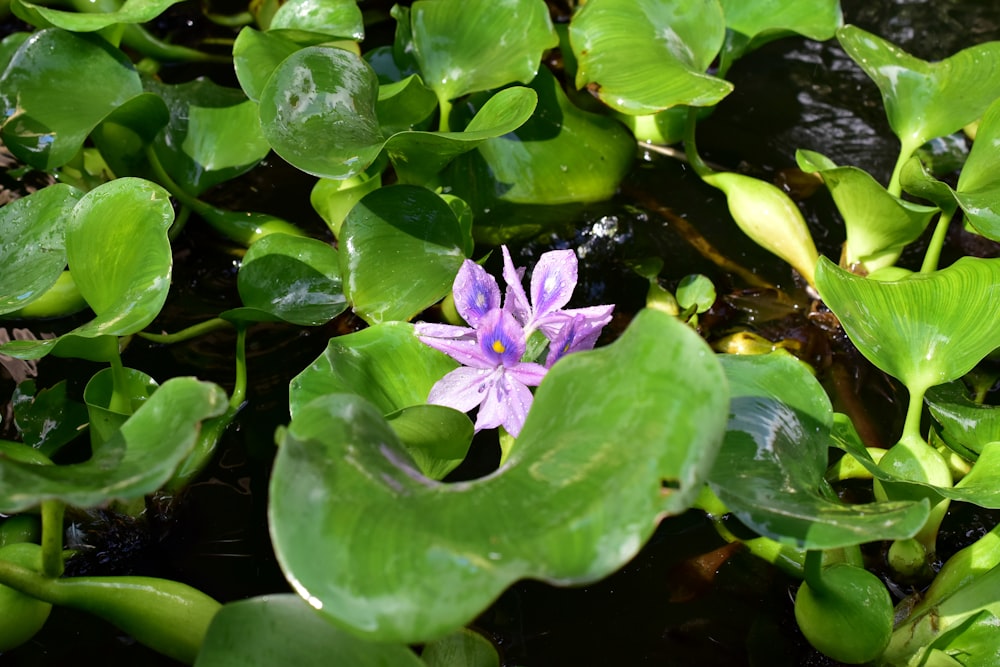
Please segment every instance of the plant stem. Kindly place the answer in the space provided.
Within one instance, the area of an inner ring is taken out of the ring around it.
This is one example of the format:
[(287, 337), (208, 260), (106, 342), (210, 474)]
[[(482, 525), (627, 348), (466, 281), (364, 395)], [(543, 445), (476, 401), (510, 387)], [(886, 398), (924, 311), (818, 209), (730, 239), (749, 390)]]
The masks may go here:
[(450, 116), (452, 109), (452, 105), (451, 101), (439, 95), (438, 97), (439, 109), (439, 123), (438, 132), (450, 132)]
[(893, 169), (887, 191), (896, 197), (900, 197), (902, 192), (902, 188), (900, 180), (902, 168), (914, 153), (920, 146), (920, 142), (915, 145), (903, 139), (898, 157)]
[(804, 579), (812, 590), (818, 595), (824, 593), (828, 590), (822, 575), (823, 553), (817, 550), (810, 550), (806, 552), (804, 567)]
[(229, 328), (233, 325), (228, 321), (220, 318), (213, 318), (206, 321), (191, 326), (171, 334), (158, 334), (146, 332), (139, 332), (137, 335), (147, 340), (158, 343), (165, 344), (172, 344), (185, 341), (215, 331)]
[(133, 411), (131, 403), (130, 394), (128, 390), (128, 380), (120, 355), (116, 352), (111, 359), (112, 377), (112, 393), (109, 402), (108, 409), (114, 412), (125, 415), (131, 415)]
[(929, 273), (936, 270), (939, 262), (941, 252), (950, 224), (954, 211), (950, 211), (942, 210), (940, 214), (932, 237), (927, 248), (921, 268), (919, 273)]
[(713, 173), (713, 172), (702, 159), (697, 150), (695, 137), (697, 121), (697, 108), (691, 107), (688, 111), (688, 116), (686, 122), (684, 136), (684, 147), (689, 163), (697, 174), (702, 178)]
[(42, 501), (41, 507), (42, 537), (41, 541), (42, 553), (42, 575), (51, 578), (59, 578), (63, 572), (63, 522), (65, 511), (65, 503), (56, 499)]

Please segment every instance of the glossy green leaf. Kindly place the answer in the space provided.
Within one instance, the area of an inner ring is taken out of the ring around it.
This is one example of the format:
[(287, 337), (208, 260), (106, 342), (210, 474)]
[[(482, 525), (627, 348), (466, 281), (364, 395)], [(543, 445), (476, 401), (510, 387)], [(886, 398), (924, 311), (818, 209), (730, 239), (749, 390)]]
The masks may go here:
[(442, 100), (451, 100), (469, 93), (500, 88), (513, 82), (528, 83), (533, 79), (539, 68), (543, 52), (556, 46), (558, 39), (551, 22), (546, 4), (541, 0), (494, 0), (490, 2), (469, 2), (465, 0), (416, 0), (409, 11), (414, 56), (424, 81)]
[(59, 29), (47, 29), (38, 32), (22, 44), (0, 77), (0, 105), (4, 111), (0, 135), (7, 148), (21, 160), (40, 170), (49, 170), (67, 163), (75, 156), (92, 130), (108, 115), (131, 98), (143, 92), (138, 73), (124, 54), (97, 35), (69, 33)]
[(233, 58), (236, 75), (241, 87), (249, 99), (256, 102), (260, 100), (261, 94), (267, 81), (273, 72), (283, 60), (304, 46), (288, 35), (280, 33), (261, 32), (248, 26), (243, 28), (237, 36), (233, 45)]
[(393, 320), (408, 320), (445, 296), (450, 290), (455, 276), (465, 258), (464, 249), (469, 242), (452, 210), (435, 192), (416, 186), (399, 185), (379, 189), (365, 196), (352, 210), (343, 224), (340, 235), (340, 262), (345, 294), (357, 314), (372, 323)]
[(154, 144), (158, 159), (173, 181), (190, 194), (197, 195), (215, 185), (232, 179), (254, 166), (269, 153), (270, 147), (261, 130), (256, 105), (237, 90), (220, 86), (207, 79), (199, 79), (173, 86), (149, 81), (146, 85), (166, 102), (170, 112), (169, 122)]
[(958, 206), (954, 191), (947, 183), (937, 180), (928, 167), (924, 165), (919, 156), (915, 155), (904, 163), (900, 173), (900, 181), (903, 191), (931, 202), (951, 215)]
[(679, 0), (675, 2), (661, 2), (657, 0), (590, 0), (575, 13), (570, 26), (572, 49), (578, 61), (576, 84), (578, 88), (590, 86), (605, 104), (618, 111), (633, 115), (651, 114), (677, 105), (708, 106), (716, 104), (733, 89), (730, 83), (705, 73), (722, 47), (725, 34), (725, 21), (718, 0)]
[[(119, 178), (91, 190), (79, 200), (66, 223), (66, 247), (69, 266), (79, 290), (95, 314), (94, 319), (57, 338), (31, 341), (13, 341), (3, 346), (3, 353), (22, 358), (38, 358), (60, 346), (68, 357), (91, 345), (84, 339), (95, 339), (93, 345), (118, 347), (115, 341), (95, 341), (99, 338), (129, 335), (142, 330), (160, 313), (169, 289), (173, 254), (166, 232), (173, 220), (173, 212), (168, 193), (156, 184), (136, 178)], [(93, 359), (110, 359), (106, 350), (83, 355)]]
[(316, 326), (327, 322), (346, 310), (347, 304), (343, 293), (337, 251), (325, 242), (309, 238), (277, 233), (268, 235), (251, 244), (240, 267), (237, 285), (244, 307), (223, 312), (220, 317), (231, 320), (260, 321), (280, 320), (304, 326)]
[(953, 133), (981, 116), (989, 105), (1000, 95), (1000, 42), (989, 42), (969, 47), (939, 62), (928, 62), (914, 57), (884, 39), (851, 25), (838, 29), (837, 36), (842, 47), (874, 81), (880, 90), (890, 125), (903, 144), (902, 152), (906, 158), (928, 140)]
[(831, 39), (842, 24), (843, 18), (839, 0), (757, 0), (753, 2), (742, 0), (719, 0), (724, 14), (727, 32), (721, 58), (723, 70), (728, 70), (730, 64), (743, 55), (775, 39), (789, 35), (798, 34), (819, 41)]
[(978, 454), (988, 442), (1000, 442), (1000, 407), (975, 403), (969, 396), (965, 385), (960, 380), (929, 389), (924, 399), (931, 414), (941, 427), (941, 436), (945, 442), (961, 451), (967, 451)]
[(117, 24), (131, 24), (146, 23), (156, 18), (168, 8), (182, 0), (126, 0), (114, 11), (96, 11), (96, 5), (92, 11), (83, 12), (62, 10), (21, 0), (16, 0), (11, 4), (15, 14), (26, 21), (40, 27), (55, 27), (74, 32), (92, 32)]
[(327, 667), (334, 665), (357, 667), (421, 667), (425, 664), (405, 645), (368, 642), (333, 625), (297, 595), (283, 594), (258, 597), (226, 604), (214, 617), (195, 662), (195, 667), (271, 667), (277, 664), (286, 664), (298, 667)]
[(1000, 298), (1000, 260), (963, 257), (946, 269), (926, 274), (916, 274), (899, 281), (873, 281), (850, 274), (822, 257), (817, 269), (817, 289), (828, 307), (836, 314), (848, 336), (862, 354), (880, 369), (902, 381), (912, 393), (921, 394), (930, 387), (957, 379), (969, 371), (985, 356), (1000, 346), (1000, 330), (995, 325), (996, 304)]
[(459, 157), (445, 177), (453, 192), (470, 203), (478, 216), (503, 204), (525, 204), (544, 205), (605, 200), (614, 195), (622, 179), (634, 165), (635, 141), (619, 123), (608, 117), (582, 111), (569, 101), (555, 77), (544, 68), (529, 86), (537, 93), (538, 103), (530, 119), (510, 133), (485, 141), (476, 151)]
[(400, 132), (416, 129), (425, 129), (415, 127), (427, 119), (437, 108), (437, 100), (433, 92), (425, 86), (418, 76), (412, 75), (397, 82), (380, 85), (376, 111), (382, 133), (388, 136)]
[(820, 154), (811, 151), (799, 150), (796, 154), (796, 160), (803, 171), (821, 175), (845, 223), (847, 237), (844, 254), (844, 261), (848, 267), (860, 266), (868, 273), (893, 265), (898, 259), (905, 246), (918, 239), (939, 209), (906, 201), (891, 194), (869, 174), (863, 170), (849, 166), (843, 167), (837, 166)]
[(371, 403), (385, 416), (410, 406), (424, 404), (434, 382), (458, 366), (451, 358), (421, 343), (414, 334), (412, 325), (398, 322), (388, 322), (371, 326), (354, 333), (331, 338), (325, 351), (308, 367), (292, 379), (289, 389), (289, 407), (293, 420), (301, 408), (315, 399), (328, 394), (341, 393), (357, 394)]
[(165, 102), (159, 95), (147, 92), (133, 97), (115, 109), (98, 124), (91, 133), (90, 138), (110, 172), (117, 176), (145, 176), (148, 172), (148, 160), (146, 156), (146, 149), (167, 125), (170, 119), (170, 113)]
[(721, 439), (727, 398), (723, 373), (707, 345), (687, 326), (662, 312), (640, 311), (624, 334), (609, 347), (569, 355), (554, 366), (541, 384), (515, 450), (500, 471), (481, 479), (447, 486), (422, 477), (377, 408), (355, 396), (327, 394), (299, 407), (278, 449), (270, 488), (269, 523), (278, 560), (292, 585), (334, 621), (360, 635), (385, 641), (417, 642), (440, 637), (470, 621), (512, 582), (527, 577), (560, 584), (595, 582), (631, 560), (663, 515), (684, 512), (699, 492)]
[(429, 479), (440, 480), (460, 465), (467, 455), (474, 433), (472, 421), (467, 415), (449, 407), (428, 404), (411, 406), (385, 416), (389, 424), (423, 475)]
[(1000, 177), (997, 173), (997, 165), (1000, 158), (1000, 102), (994, 102), (984, 114), (970, 152), (956, 186), (955, 197), (965, 214), (968, 221), (982, 234), (994, 240), (1000, 240)]
[(367, 171), (343, 180), (338, 180), (323, 178), (318, 180), (310, 192), (310, 202), (313, 208), (323, 219), (335, 237), (339, 237), (342, 224), (348, 213), (364, 196), (382, 186), (381, 172), (377, 171), (370, 176)]
[(66, 266), (66, 256), (64, 236), (65, 219), (82, 194), (75, 188), (62, 184), (56, 184), (6, 204), (0, 210), (0, 264), (3, 268), (4, 279), (0, 284), (0, 315), (15, 311), (36, 300), (56, 283)]
[(63, 380), (50, 387), (36, 391), (34, 381), (29, 380), (19, 383), (11, 399), (16, 424), (24, 443), (36, 449), (43, 454), (50, 457), (64, 445), (79, 436), (88, 423), (88, 416), (85, 405), (67, 396), (67, 382)]
[(35, 465), (15, 462), (0, 456), (0, 511), (12, 513), (31, 508), (48, 499), (58, 499), (76, 507), (94, 507), (115, 499), (132, 499), (151, 493), (161, 486), (195, 443), (201, 421), (222, 413), (227, 406), (227, 396), (218, 386), (188, 378), (174, 378), (164, 383), (135, 413), (112, 439), (105, 443), (86, 462), (64, 465)]
[(927, 504), (904, 502), (871, 503), (854, 506), (841, 503), (825, 480), (833, 412), (825, 392), (806, 365), (784, 352), (765, 355), (721, 355), (732, 393), (726, 437), (709, 478), (710, 487), (731, 512), (757, 533), (801, 549), (830, 549), (880, 540), (910, 537), (918, 531), (927, 517)]
[(364, 26), (361, 12), (356, 0), (287, 0), (280, 5), (270, 22), (267, 30), (279, 30), (283, 29), (313, 32), (329, 36), (360, 41), (364, 40)]
[(127, 420), (157, 389), (158, 384), (150, 375), (135, 369), (123, 368), (116, 371), (111, 368), (105, 368), (94, 375), (86, 385), (83, 398), (86, 404), (89, 418), (91, 446), (95, 451), (113, 438)]
[(693, 274), (684, 277), (679, 283), (676, 292), (676, 299), (680, 307), (686, 310), (690, 309), (697, 313), (703, 313), (710, 309), (716, 300), (716, 291), (714, 285), (708, 277), (700, 274)]
[(487, 139), (505, 134), (515, 129), (530, 117), (537, 96), (531, 91), (523, 88), (511, 88), (496, 94), (462, 133), (400, 132), (385, 138), (376, 111), (379, 89), (377, 77), (369, 65), (355, 54), (337, 48), (316, 46), (303, 49), (290, 55), (278, 65), (261, 93), (260, 116), (265, 135), (276, 152), (296, 167), (317, 176), (338, 179), (348, 178), (363, 172), (385, 148), (403, 181), (425, 180), (439, 171), (454, 157), (474, 148)]

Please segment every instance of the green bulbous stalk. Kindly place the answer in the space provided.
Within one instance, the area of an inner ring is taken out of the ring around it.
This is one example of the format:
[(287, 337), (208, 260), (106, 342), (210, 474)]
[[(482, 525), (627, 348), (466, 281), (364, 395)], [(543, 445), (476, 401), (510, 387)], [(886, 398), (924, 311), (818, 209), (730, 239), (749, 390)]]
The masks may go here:
[[(14, 588), (0, 584), (0, 641), (0, 653), (17, 647), (29, 640), (40, 630), (48, 618), (51, 608), (51, 604), (26, 595)], [(26, 542), (10, 544), (0, 548), (0, 564), (4, 563), (31, 571), (41, 569), (42, 551), (39, 545)]]
[(975, 542), (952, 555), (940, 570), (922, 598), (911, 610), (911, 618), (924, 613), (978, 577), (1000, 565), (1000, 524)]
[(88, 305), (76, 285), (69, 271), (64, 270), (53, 285), (36, 299), (23, 307), (5, 316), (9, 318), (41, 319), (68, 316), (84, 310)]
[(53, 580), (7, 560), (0, 560), (0, 583), (45, 603), (64, 606), (90, 613), (110, 622), (148, 647), (181, 662), (193, 664), (214, 615), (221, 607), (220, 603), (200, 591), (180, 582), (149, 577), (77, 577)]
[(862, 664), (877, 659), (889, 644), (893, 625), (893, 609), (890, 595), (878, 577), (862, 568), (842, 562), (823, 569), (821, 552), (810, 551), (806, 557), (806, 580), (798, 590), (795, 601), (795, 617), (804, 636), (816, 649), (837, 661), (848, 664)]

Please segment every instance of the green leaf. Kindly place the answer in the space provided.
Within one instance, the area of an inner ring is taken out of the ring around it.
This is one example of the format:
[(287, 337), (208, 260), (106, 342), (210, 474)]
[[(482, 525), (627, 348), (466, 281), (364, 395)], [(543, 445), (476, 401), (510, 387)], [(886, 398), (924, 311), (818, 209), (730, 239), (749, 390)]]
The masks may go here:
[(49, 458), (64, 445), (79, 436), (88, 423), (88, 415), (85, 406), (67, 396), (67, 382), (63, 380), (48, 388), (36, 392), (34, 382), (29, 380), (19, 383), (11, 399), (14, 411), (15, 422), (25, 444), (34, 448)]
[(982, 234), (994, 240), (1000, 240), (1000, 177), (997, 173), (997, 166), (1000, 153), (1000, 105), (999, 101), (991, 104), (984, 114), (970, 152), (959, 178), (954, 197), (965, 213), (967, 220)]
[(708, 481), (715, 494), (742, 522), (760, 534), (801, 549), (833, 549), (877, 540), (907, 538), (918, 532), (929, 512), (926, 504), (903, 502), (870, 503), (856, 506), (842, 504), (824, 479), (833, 413), (826, 393), (805, 364), (784, 352), (765, 355), (721, 355), (732, 393), (726, 437)]
[(617, 570), (636, 554), (663, 515), (684, 512), (698, 495), (722, 437), (727, 396), (722, 370), (707, 345), (688, 327), (664, 313), (647, 310), (638, 314), (626, 332), (609, 347), (567, 356), (552, 368), (537, 392), (516, 448), (502, 469), (483, 479), (446, 486), (422, 477), (377, 408), (355, 396), (328, 393), (299, 408), (281, 440), (271, 480), (269, 522), (277, 557), (288, 579), (333, 621), (357, 634), (382, 641), (418, 642), (441, 637), (470, 621), (512, 582), (527, 577), (560, 584), (591, 583)]
[(291, 381), (289, 388), (289, 407), (293, 420), (301, 408), (315, 399), (328, 394), (347, 393), (357, 394), (371, 403), (384, 415), (389, 415), (407, 407), (425, 403), (433, 383), (458, 366), (451, 358), (421, 343), (414, 334), (412, 325), (399, 322), (388, 322), (375, 325), (347, 335), (331, 338), (325, 351)]
[(136, 369), (124, 368), (117, 371), (111, 368), (105, 368), (94, 375), (86, 385), (83, 398), (87, 406), (90, 428), (91, 447), (95, 451), (113, 438), (128, 419), (157, 389), (158, 383), (149, 375)]
[(181, 0), (126, 0), (113, 11), (96, 11), (96, 5), (87, 11), (65, 11), (21, 0), (16, 0), (11, 4), (15, 14), (24, 20), (36, 26), (46, 28), (52, 26), (77, 33), (97, 31), (116, 24), (135, 24), (151, 22), (167, 9)]
[(178, 85), (168, 85), (150, 81), (146, 85), (166, 102), (170, 112), (170, 121), (153, 145), (158, 159), (171, 178), (187, 192), (195, 196), (215, 185), (232, 179), (254, 166), (269, 153), (270, 147), (261, 130), (256, 104), (245, 97), (240, 91), (220, 86), (207, 79), (198, 79)]
[(361, 42), (364, 38), (364, 26), (361, 12), (356, 0), (285, 0), (272, 18), (268, 27), (269, 31), (284, 29), (313, 32), (331, 37), (344, 38)]
[(364, 196), (382, 186), (380, 171), (376, 170), (374, 174), (369, 175), (367, 171), (343, 180), (338, 180), (323, 178), (318, 180), (310, 192), (310, 204), (323, 219), (335, 237), (339, 237), (342, 224), (348, 213)]
[(309, 238), (277, 233), (267, 235), (251, 245), (244, 258), (237, 277), (239, 293), (245, 307), (224, 312), (220, 316), (228, 320), (262, 321), (280, 320), (303, 326), (316, 326), (328, 322), (346, 309), (347, 305), (343, 293), (337, 251), (325, 242)]
[(536, 102), (534, 91), (518, 87), (499, 91), (480, 111), (464, 131), (443, 133), (402, 131), (385, 138), (376, 112), (379, 90), (377, 77), (369, 65), (357, 55), (337, 48), (316, 46), (302, 49), (290, 55), (278, 65), (261, 92), (260, 117), (265, 135), (276, 152), (299, 169), (320, 177), (344, 179), (364, 172), (385, 148), (403, 182), (424, 181), (438, 172), (457, 155), (471, 150), (487, 139), (505, 134), (515, 129), (529, 118)]
[(537, 74), (543, 52), (556, 46), (558, 38), (552, 25), (546, 4), (541, 0), (494, 0), (490, 2), (469, 2), (465, 0), (416, 0), (409, 9), (414, 55), (425, 83), (443, 100), (451, 100), (469, 93), (499, 88), (514, 82), (529, 83)]
[(467, 415), (449, 407), (434, 405), (414, 405), (385, 416), (389, 424), (424, 476), (430, 479), (440, 480), (460, 465), (467, 455), (474, 433), (472, 421)]
[(55, 284), (66, 265), (66, 254), (64, 236), (65, 219), (83, 194), (75, 188), (62, 184), (56, 184), (10, 202), (0, 208), (0, 266), (4, 267), (4, 277), (0, 287), (0, 315), (15, 311), (36, 300)]
[(979, 453), (988, 442), (1000, 442), (1000, 407), (975, 403), (971, 400), (964, 384), (960, 381), (955, 381), (928, 390), (925, 400), (932, 416), (941, 426), (941, 436), (944, 441), (961, 452)]
[(464, 250), (468, 241), (453, 211), (443, 199), (429, 190), (416, 186), (398, 185), (378, 189), (367, 195), (354, 207), (343, 224), (340, 235), (340, 262), (345, 294), (357, 314), (370, 323), (392, 320), (408, 320), (447, 295), (465, 257)]
[(161, 486), (195, 443), (201, 421), (220, 414), (225, 410), (228, 398), (218, 386), (188, 378), (174, 378), (164, 383), (121, 428), (119, 432), (84, 462), (66, 465), (31, 465), (0, 457), (0, 512), (13, 513), (28, 509), (50, 499), (59, 499), (75, 507), (94, 507), (115, 499), (132, 499), (151, 493)]
[(795, 158), (803, 171), (821, 175), (845, 223), (847, 238), (844, 259), (848, 267), (862, 266), (867, 274), (894, 265), (905, 246), (918, 239), (939, 209), (906, 201), (891, 194), (868, 173), (855, 167), (839, 167), (823, 156), (812, 151), (798, 150)]
[(296, 594), (283, 594), (258, 597), (226, 604), (213, 618), (195, 662), (195, 667), (271, 667), (277, 664), (287, 664), (299, 667), (327, 667), (331, 665), (358, 667), (421, 667), (425, 664), (406, 646), (365, 641), (334, 626)]
[(710, 309), (716, 300), (716, 291), (714, 285), (708, 277), (700, 274), (693, 274), (684, 277), (678, 285), (676, 292), (676, 299), (681, 308), (685, 310), (690, 309), (697, 313), (703, 313)]
[(592, 86), (601, 100), (615, 110), (632, 115), (651, 114), (677, 105), (713, 106), (734, 89), (730, 83), (705, 73), (722, 46), (725, 33), (725, 22), (718, 0), (679, 0), (675, 2), (661, 2), (657, 0), (590, 0), (575, 13), (570, 26), (570, 39), (578, 64), (576, 87)]
[(426, 87), (418, 76), (412, 75), (397, 82), (380, 85), (376, 110), (382, 132), (387, 136), (400, 132), (411, 130), (424, 121), (437, 109), (437, 100), (432, 91)]
[[(91, 190), (79, 200), (66, 224), (66, 247), (69, 266), (79, 290), (96, 315), (94, 319), (57, 338), (31, 341), (13, 341), (0, 348), (6, 354), (26, 359), (40, 358), (59, 346), (66, 355), (80, 354), (86, 358), (108, 360), (117, 353), (117, 342), (111, 337), (133, 334), (145, 328), (159, 314), (169, 290), (172, 256), (167, 230), (174, 217), (168, 193), (156, 184), (136, 178), (119, 178)], [(99, 347), (92, 354), (85, 351), (93, 344)]]
[(421, 660), (429, 667), (500, 667), (500, 660), (496, 649), (492, 643), (480, 633), (464, 628), (427, 644), (421, 653)]
[(817, 268), (816, 285), (825, 303), (836, 314), (849, 338), (866, 358), (882, 370), (903, 382), (913, 394), (921, 395), (927, 388), (957, 379), (973, 368), (981, 359), (1000, 346), (1000, 330), (995, 325), (995, 308), (1000, 295), (1000, 260), (963, 257), (946, 269), (925, 274), (916, 274), (899, 281), (874, 281), (859, 277), (838, 268), (828, 260), (822, 257)]
[(794, 34), (802, 35), (814, 40), (824, 41), (833, 38), (843, 21), (839, 0), (757, 0), (753, 2), (742, 0), (720, 0), (725, 19), (727, 34), (721, 57), (723, 71), (729, 70), (729, 65), (743, 55), (775, 39)]
[(477, 222), (481, 222), (483, 212), (495, 210), (501, 204), (523, 204), (546, 205), (574, 202), (590, 202), (608, 199), (614, 195), (622, 179), (634, 165), (635, 141), (619, 123), (608, 117), (582, 111), (569, 101), (555, 77), (544, 68), (529, 86), (537, 93), (538, 101), (533, 114), (525, 123), (508, 134), (487, 140), (476, 150), (458, 158), (445, 176), (454, 193), (470, 202), (477, 214)]
[(240, 85), (250, 100), (257, 102), (270, 76), (284, 59), (304, 47), (290, 36), (279, 33), (262, 32), (247, 26), (242, 29), (237, 36), (233, 45), (233, 58), (236, 75)]
[(988, 42), (967, 48), (939, 62), (928, 62), (914, 57), (887, 41), (852, 25), (847, 25), (837, 31), (838, 40), (846, 52), (873, 80), (880, 90), (890, 125), (903, 145), (902, 153), (906, 158), (930, 139), (951, 134), (981, 116), (989, 105), (1000, 95), (1000, 42)]
[(58, 29), (46, 29), (36, 33), (18, 49), (7, 68), (0, 76), (0, 105), (6, 111), (0, 129), (0, 139), (17, 158), (38, 169), (48, 171), (69, 162), (77, 153), (92, 130), (107, 116), (131, 98), (143, 92), (138, 73), (124, 54), (97, 35), (69, 33)]

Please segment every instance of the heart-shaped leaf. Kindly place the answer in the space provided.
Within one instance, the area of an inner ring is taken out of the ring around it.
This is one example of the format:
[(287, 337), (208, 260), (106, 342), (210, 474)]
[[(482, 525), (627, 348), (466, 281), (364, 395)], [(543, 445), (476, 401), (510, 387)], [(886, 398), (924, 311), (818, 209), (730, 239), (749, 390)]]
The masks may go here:
[[(166, 233), (174, 217), (168, 193), (156, 184), (138, 178), (119, 178), (91, 190), (79, 200), (66, 224), (65, 238), (68, 263), (78, 288), (95, 314), (95, 319), (57, 338), (31, 341), (12, 341), (2, 347), (4, 354), (29, 359), (42, 357), (58, 346), (69, 356), (79, 353), (91, 359), (110, 359), (116, 353), (117, 341), (97, 339), (133, 334), (143, 329), (159, 314), (169, 289), (173, 253)], [(85, 339), (93, 339), (101, 349), (91, 353), (84, 351), (90, 344)]]
[(24, 443), (50, 458), (64, 445), (77, 437), (86, 426), (88, 422), (87, 410), (83, 404), (67, 396), (67, 382), (63, 380), (48, 388), (35, 391), (34, 381), (27, 380), (18, 384), (11, 400), (14, 410), (15, 421)]
[(256, 105), (237, 90), (220, 86), (207, 79), (198, 80), (172, 86), (148, 81), (146, 87), (156, 93), (165, 101), (170, 112), (170, 120), (153, 145), (158, 159), (171, 178), (189, 194), (197, 195), (215, 185), (232, 179), (250, 169), (268, 154), (270, 147), (261, 130)]
[(4, 111), (0, 135), (7, 148), (22, 161), (40, 170), (51, 170), (66, 163), (75, 156), (92, 130), (107, 116), (131, 98), (143, 92), (139, 76), (125, 55), (98, 35), (70, 33), (59, 29), (47, 29), (37, 32), (21, 45), (0, 77), (0, 104)]
[(722, 46), (725, 34), (725, 21), (718, 0), (679, 0), (675, 2), (661, 2), (657, 0), (590, 0), (576, 12), (570, 25), (570, 39), (578, 64), (576, 87), (590, 85), (605, 104), (618, 111), (633, 115), (651, 114), (677, 105), (708, 106), (716, 104), (733, 89), (730, 83), (705, 73)]
[(944, 441), (961, 452), (970, 452), (977, 456), (988, 442), (1000, 442), (1000, 407), (975, 403), (969, 396), (964, 383), (956, 381), (928, 390), (925, 400), (931, 414), (941, 427), (941, 436)]
[(289, 34), (262, 32), (248, 26), (241, 30), (233, 44), (233, 58), (236, 75), (240, 85), (250, 100), (258, 102), (265, 85), (273, 72), (283, 60), (305, 46), (294, 40)]
[[(516, 447), (504, 467), (486, 478), (447, 486), (422, 477), (377, 408), (355, 396), (327, 394), (299, 407), (279, 446), (270, 488), (269, 522), (278, 560), (290, 581), (332, 620), (362, 636), (385, 641), (417, 642), (439, 637), (467, 623), (512, 582), (525, 576), (561, 584), (593, 582), (616, 570), (633, 557), (664, 514), (680, 513), (690, 506), (702, 486), (722, 436), (727, 398), (722, 370), (706, 344), (690, 328), (662, 312), (640, 311), (624, 334), (607, 348), (570, 354), (553, 367), (539, 388)], [(628, 443), (628, 456), (622, 456), (622, 443)], [(310, 512), (301, 512), (307, 498)]]
[(346, 218), (340, 232), (340, 261), (345, 293), (355, 312), (369, 322), (382, 322), (390, 320), (407, 320), (444, 297), (450, 290), (455, 276), (465, 258), (464, 249), (470, 241), (449, 205), (435, 193), (417, 186), (399, 185), (378, 189), (362, 198)]
[(908, 502), (872, 503), (856, 506), (842, 504), (823, 478), (828, 462), (829, 433), (832, 426), (832, 409), (826, 394), (806, 365), (786, 353), (763, 355), (724, 355), (720, 357), (731, 387), (730, 417), (725, 440), (708, 480), (713, 491), (740, 520), (760, 534), (801, 549), (832, 549), (878, 540), (910, 537), (920, 529), (927, 517), (928, 505)]
[(425, 663), (404, 645), (369, 642), (336, 627), (297, 595), (282, 594), (237, 601), (224, 606), (213, 618), (195, 662), (195, 667), (269, 667), (280, 663), (304, 667), (326, 667), (330, 665), (349, 665), (353, 667), (424, 667)]
[(34, 301), (55, 284), (66, 266), (66, 256), (64, 236), (65, 219), (83, 194), (75, 188), (64, 184), (55, 184), (0, 207), (0, 266), (4, 267), (4, 278), (0, 286), (0, 315), (15, 311)]
[(979, 118), (990, 104), (1000, 95), (1000, 42), (989, 42), (969, 47), (939, 62), (929, 62), (916, 58), (883, 39), (851, 24), (837, 30), (837, 38), (846, 52), (873, 80), (880, 90), (890, 125), (902, 144), (902, 155), (904, 160), (929, 139), (950, 134)]
[[(477, 213), (476, 223), (482, 223), (489, 213), (506, 204), (524, 204), (547, 205), (574, 202), (590, 202), (608, 199), (615, 193), (622, 179), (634, 163), (635, 139), (617, 122), (607, 117), (582, 111), (569, 101), (555, 77), (547, 70), (542, 70), (529, 86), (538, 94), (538, 103), (530, 119), (511, 133), (485, 141), (478, 149), (458, 158), (448, 172), (446, 178), (454, 193), (467, 200)], [(499, 212), (498, 217), (507, 220), (508, 216)]]
[(319, 46), (302, 49), (290, 55), (278, 65), (261, 92), (260, 116), (265, 135), (276, 152), (299, 169), (321, 177), (344, 179), (362, 173), (386, 149), (403, 181), (423, 181), (438, 172), (457, 155), (473, 149), (487, 139), (505, 134), (515, 129), (529, 118), (536, 102), (534, 91), (522, 88), (510, 88), (497, 93), (463, 132), (398, 132), (387, 139), (382, 131), (376, 111), (379, 89), (377, 77), (369, 65), (355, 54), (334, 47)]
[(91, 447), (95, 452), (115, 435), (132, 414), (156, 391), (158, 384), (151, 376), (139, 370), (128, 368), (115, 369), (105, 368), (94, 375), (87, 384), (83, 394), (89, 417)]
[(223, 413), (227, 404), (227, 396), (218, 386), (191, 378), (174, 378), (164, 383), (135, 413), (109, 441), (105, 443), (86, 462), (64, 465), (32, 465), (0, 457), (0, 512), (15, 513), (34, 507), (46, 500), (57, 499), (77, 507), (94, 507), (115, 499), (132, 499), (151, 493), (163, 484), (195, 443), (201, 421)]
[(247, 251), (238, 274), (238, 290), (245, 307), (223, 312), (221, 317), (235, 321), (269, 321), (280, 320), (304, 326), (316, 326), (327, 322), (346, 310), (347, 304), (342, 291), (338, 255), (329, 244), (314, 239), (277, 233), (268, 235), (253, 243)]
[(449, 357), (421, 343), (414, 334), (412, 325), (399, 322), (386, 322), (368, 327), (352, 334), (331, 338), (325, 351), (305, 369), (291, 380), (289, 391), (289, 408), (293, 419), (305, 405), (322, 396), (335, 393), (351, 393), (359, 395), (371, 403), (384, 415), (389, 415), (407, 407), (425, 403), (432, 386), (438, 379), (456, 368), (457, 364)]
[(796, 160), (803, 171), (821, 175), (845, 223), (847, 239), (845, 249), (844, 261), (848, 267), (861, 266), (867, 274), (894, 264), (905, 246), (918, 239), (939, 209), (906, 201), (891, 194), (868, 173), (855, 167), (838, 167), (818, 153), (801, 150), (796, 152)]
[(824, 257), (817, 266), (816, 285), (825, 303), (836, 314), (849, 338), (866, 358), (882, 370), (903, 382), (913, 395), (921, 395), (930, 387), (957, 379), (973, 368), (981, 359), (1000, 346), (1000, 328), (995, 326), (996, 305), (1000, 296), (1000, 260), (963, 257), (946, 269), (925, 274), (915, 274), (899, 281), (875, 281), (856, 276), (837, 267)]
[(543, 52), (556, 46), (558, 38), (552, 25), (546, 4), (541, 0), (494, 0), (490, 2), (469, 2), (465, 0), (418, 0), (412, 4), (409, 14), (414, 57), (417, 62), (423, 79), (441, 100), (451, 100), (472, 92), (496, 89), (514, 82), (529, 83), (538, 70)]
[(331, 37), (360, 41), (364, 39), (364, 25), (361, 11), (356, 0), (286, 0), (279, 7), (271, 19), (268, 30), (289, 30), (304, 31), (322, 34)]
[(120, 5), (113, 3), (117, 8), (113, 11), (98, 11), (97, 3), (82, 5), (88, 9), (81, 11), (67, 11), (29, 2), (25, 0), (14, 0), (10, 6), (18, 17), (38, 27), (55, 27), (77, 33), (97, 31), (116, 24), (133, 24), (146, 23), (156, 18), (168, 8), (182, 0), (126, 0)]
[(959, 178), (954, 197), (963, 210), (968, 221), (982, 234), (994, 240), (1000, 240), (1000, 179), (996, 168), (1000, 154), (1000, 102), (994, 102), (984, 114), (970, 152)]

